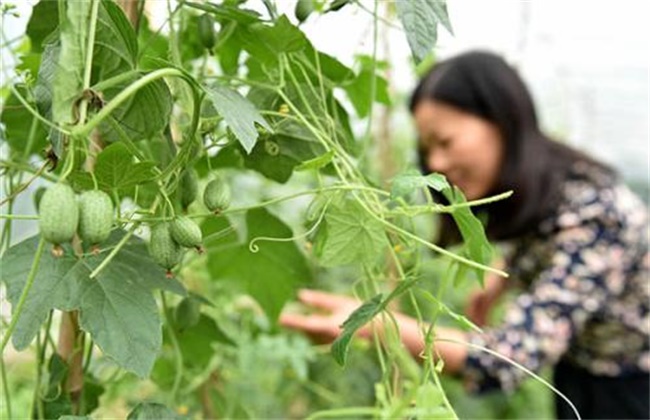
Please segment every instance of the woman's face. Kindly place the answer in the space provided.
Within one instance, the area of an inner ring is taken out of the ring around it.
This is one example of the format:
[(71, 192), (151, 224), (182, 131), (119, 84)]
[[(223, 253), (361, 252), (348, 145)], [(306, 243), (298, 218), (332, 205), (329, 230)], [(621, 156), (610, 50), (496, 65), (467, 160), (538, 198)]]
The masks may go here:
[(499, 130), (493, 123), (440, 102), (429, 100), (423, 100), (415, 107), (414, 114), (421, 148), (425, 151), (425, 161), (429, 170), (445, 175), (451, 184), (458, 185), (469, 201), (485, 197), (496, 184), (501, 168), (504, 151), (504, 145)]

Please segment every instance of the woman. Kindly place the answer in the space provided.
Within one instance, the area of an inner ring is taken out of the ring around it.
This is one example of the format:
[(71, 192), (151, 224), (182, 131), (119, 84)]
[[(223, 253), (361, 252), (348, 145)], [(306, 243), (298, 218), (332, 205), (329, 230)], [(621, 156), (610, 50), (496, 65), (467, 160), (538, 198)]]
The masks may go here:
[[(441, 172), (471, 200), (510, 190), (516, 193), (509, 199), (474, 209), (488, 216), (486, 229), (489, 239), (506, 244), (505, 269), (523, 290), (507, 309), (504, 324), (479, 333), (437, 328), (437, 337), (488, 347), (534, 371), (553, 365), (555, 386), (574, 403), (583, 418), (649, 418), (650, 324), (650, 257), (648, 251), (648, 218), (646, 206), (627, 189), (610, 168), (564, 145), (550, 140), (540, 130), (531, 97), (519, 76), (503, 59), (488, 52), (470, 52), (439, 63), (417, 85), (410, 106), (418, 130), (420, 163), (425, 172)], [(444, 360), (446, 372), (461, 374), (474, 390), (498, 389), (513, 390), (527, 374), (499, 358), (459, 345), (437, 340), (436, 349)], [(330, 310), (330, 316), (283, 314), (282, 324), (331, 341), (340, 333), (339, 325), (359, 303), (348, 298), (305, 289), (299, 297), (306, 304)], [(486, 289), (471, 297), (469, 315), (475, 322), (483, 324), (488, 310), (506, 286), (504, 278), (488, 278)], [(424, 345), (416, 320), (398, 314), (401, 339), (414, 356), (420, 354)], [(460, 238), (451, 218), (443, 218), (438, 242), (448, 246)], [(557, 418), (575, 418), (571, 407), (558, 397), (556, 404)], [(440, 202), (445, 200), (434, 192)]]

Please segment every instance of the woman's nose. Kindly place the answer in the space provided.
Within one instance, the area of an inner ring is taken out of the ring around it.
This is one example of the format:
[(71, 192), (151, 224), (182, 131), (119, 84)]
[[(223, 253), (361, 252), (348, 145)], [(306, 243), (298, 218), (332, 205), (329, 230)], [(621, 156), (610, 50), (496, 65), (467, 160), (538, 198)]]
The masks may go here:
[(429, 169), (433, 172), (445, 173), (449, 168), (449, 158), (446, 153), (438, 151), (434, 153), (429, 153), (427, 162)]

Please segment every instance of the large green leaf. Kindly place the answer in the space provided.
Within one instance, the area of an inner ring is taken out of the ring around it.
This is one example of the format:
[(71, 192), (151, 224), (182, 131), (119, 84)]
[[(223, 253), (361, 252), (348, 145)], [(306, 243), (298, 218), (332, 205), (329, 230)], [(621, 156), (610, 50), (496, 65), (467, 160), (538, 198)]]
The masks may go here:
[(299, 28), (290, 23), (286, 15), (282, 15), (272, 26), (257, 23), (251, 26), (250, 30), (272, 54), (277, 55), (284, 53), (290, 53), (299, 51), (303, 49), (307, 46), (308, 42), (305, 36)]
[(258, 22), (248, 25), (238, 25), (233, 32), (232, 36), (237, 43), (257, 61), (268, 68), (277, 67), (279, 54), (286, 53), (295, 53), (304, 50), (309, 44), (306, 37), (299, 28), (291, 24), (284, 14), (272, 25), (260, 22)]
[(350, 342), (355, 332), (357, 331), (376, 316), (383, 309), (382, 300), (382, 295), (380, 294), (365, 302), (361, 306), (354, 311), (342, 325), (343, 331), (332, 344), (331, 348), (331, 352), (336, 362), (343, 366), (345, 365)]
[(246, 215), (247, 239), (242, 243), (233, 232), (224, 236), (219, 236), (218, 232), (228, 232), (229, 226), (224, 222), (219, 223), (213, 222), (208, 230), (204, 226), (204, 234), (210, 238), (203, 243), (208, 251), (208, 267), (213, 279), (226, 280), (240, 287), (242, 291), (254, 297), (270, 319), (275, 322), (285, 302), (295, 294), (295, 290), (311, 278), (311, 273), (304, 256), (293, 241), (285, 242), (260, 241), (255, 244), (259, 247), (258, 252), (252, 252), (249, 248), (250, 241), (259, 237), (288, 239), (293, 235), (291, 229), (265, 209), (250, 210)]
[[(21, 350), (29, 346), (51, 309), (66, 310), (80, 310), (82, 328), (90, 333), (97, 345), (120, 366), (143, 377), (148, 375), (161, 342), (160, 320), (152, 293), (152, 289), (161, 289), (184, 295), (185, 291), (182, 285), (175, 280), (165, 278), (165, 271), (150, 258), (145, 243), (133, 236), (96, 278), (90, 279), (90, 274), (106, 257), (108, 253), (124, 236), (124, 231), (115, 231), (105, 243), (99, 255), (86, 255), (80, 259), (75, 257), (70, 247), (66, 247), (64, 256), (57, 258), (47, 252), (43, 253), (32, 287), (28, 294), (23, 311), (17, 323), (12, 340), (15, 348)], [(2, 267), (1, 278), (7, 285), (8, 298), (14, 309), (25, 285), (39, 237), (34, 236), (10, 248), (0, 261)]]
[(32, 12), (26, 28), (26, 33), (29, 37), (31, 42), (31, 50), (34, 52), (43, 52), (43, 42), (57, 27), (59, 22), (58, 11), (58, 3), (55, 1), (40, 1), (32, 8)]
[[(55, 36), (46, 40), (40, 66), (38, 72), (36, 84), (34, 88), (34, 95), (38, 111), (43, 116), (49, 120), (54, 120), (53, 108), (55, 79), (56, 77), (61, 47)], [(52, 146), (55, 153), (58, 157), (62, 157), (63, 149), (63, 138), (59, 131), (50, 127), (48, 134), (48, 139)]]
[[(122, 143), (114, 143), (103, 150), (97, 157), (94, 173), (99, 189), (109, 192), (116, 190), (123, 190), (153, 180), (156, 176), (155, 167), (155, 163), (150, 161), (142, 162), (136, 162), (134, 157), (127, 147)], [(72, 181), (74, 186), (79, 189), (94, 189), (94, 183), (90, 173), (84, 172), (77, 172), (72, 174)]]
[(205, 87), (206, 92), (210, 101), (219, 114), (224, 118), (228, 126), (247, 153), (252, 151), (258, 136), (258, 132), (255, 123), (270, 131), (273, 130), (252, 103), (235, 90), (214, 83), (213, 85)]
[(316, 238), (315, 251), (320, 263), (324, 266), (334, 266), (358, 263), (371, 264), (375, 262), (387, 245), (387, 241), (383, 225), (368, 214), (359, 203), (351, 199), (346, 199), (329, 206), (325, 215), (324, 221), (319, 230)]
[(52, 104), (53, 118), (58, 124), (74, 123), (73, 109), (77, 100), (81, 94), (83, 87), (83, 75), (86, 58), (86, 50), (91, 18), (91, 2), (85, 1), (66, 2), (66, 12), (59, 29), (61, 47), (54, 75), (54, 80), (52, 86), (53, 99)]
[(103, 1), (99, 9), (95, 35), (96, 39), (93, 52), (92, 83), (104, 80), (135, 68), (137, 63), (138, 49), (136, 34), (131, 24), (120, 7), (112, 1)]
[[(165, 81), (159, 79), (144, 86), (114, 110), (111, 116), (119, 125), (124, 134), (132, 141), (148, 140), (161, 132), (167, 126), (173, 103), (170, 91)], [(100, 124), (99, 129), (103, 139), (108, 142), (117, 142), (122, 138), (115, 130), (112, 124), (108, 121)], [(106, 89), (103, 93), (104, 97), (109, 100), (116, 96), (129, 84), (136, 80), (136, 75), (132, 78), (119, 85)]]
[(417, 1), (399, 1), (395, 2), (397, 13), (406, 33), (407, 39), (414, 58), (418, 62), (422, 61), (431, 51), (435, 45), (437, 40), (437, 26), (440, 22), (451, 34), (452, 30), (449, 20), (445, 0), (421, 0)]

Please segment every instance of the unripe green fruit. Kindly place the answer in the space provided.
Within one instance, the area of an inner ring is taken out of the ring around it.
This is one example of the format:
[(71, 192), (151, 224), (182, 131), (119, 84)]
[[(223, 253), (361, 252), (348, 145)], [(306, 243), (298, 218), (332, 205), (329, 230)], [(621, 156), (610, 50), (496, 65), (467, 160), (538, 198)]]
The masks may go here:
[(211, 50), (214, 46), (216, 42), (215, 32), (214, 27), (215, 22), (213, 16), (207, 13), (205, 13), (199, 16), (198, 23), (198, 28), (199, 38), (202, 44), (206, 49)]
[(80, 195), (79, 204), (79, 223), (78, 232), (81, 239), (86, 243), (92, 245), (98, 244), (108, 239), (112, 228), (114, 211), (111, 199), (105, 192), (97, 190), (92, 191), (85, 191)]
[(186, 209), (191, 203), (195, 201), (198, 195), (198, 175), (194, 169), (190, 169), (183, 172), (181, 176), (179, 187), (180, 191), (181, 202), (183, 209)]
[(205, 206), (211, 211), (216, 213), (225, 210), (230, 205), (231, 197), (231, 190), (228, 184), (221, 177), (217, 177), (208, 183), (205, 189), (203, 198)]
[(50, 187), (44, 192), (39, 204), (39, 223), (41, 233), (46, 240), (56, 245), (70, 241), (73, 237), (77, 229), (79, 218), (79, 211), (74, 191), (70, 186), (63, 184), (57, 184)]
[(191, 219), (185, 216), (179, 216), (170, 225), (170, 232), (173, 240), (180, 245), (189, 248), (200, 247), (202, 242), (202, 233), (200, 227)]
[(171, 269), (180, 262), (183, 254), (182, 248), (172, 239), (168, 223), (160, 223), (152, 227), (149, 245), (149, 251), (154, 261), (163, 267), (168, 270), (168, 275)]
[(199, 322), (201, 314), (200, 309), (200, 303), (195, 299), (190, 297), (186, 297), (176, 306), (174, 314), (175, 321), (178, 329), (182, 331), (195, 325)]

